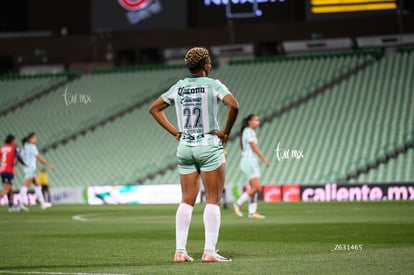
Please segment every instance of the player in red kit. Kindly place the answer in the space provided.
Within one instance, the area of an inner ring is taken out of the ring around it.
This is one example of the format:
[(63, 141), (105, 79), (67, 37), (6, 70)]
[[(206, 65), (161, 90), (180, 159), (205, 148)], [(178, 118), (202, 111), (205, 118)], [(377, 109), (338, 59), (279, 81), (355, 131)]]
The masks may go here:
[(9, 205), (9, 212), (13, 212), (13, 197), (12, 184), (14, 177), (15, 172), (14, 167), (16, 163), (16, 159), (25, 166), (26, 165), (20, 155), (16, 146), (16, 137), (11, 134), (6, 137), (5, 144), (0, 149), (0, 173), (2, 180), (3, 184), (3, 189), (0, 193), (0, 198), (4, 196), (4, 195), (8, 195)]

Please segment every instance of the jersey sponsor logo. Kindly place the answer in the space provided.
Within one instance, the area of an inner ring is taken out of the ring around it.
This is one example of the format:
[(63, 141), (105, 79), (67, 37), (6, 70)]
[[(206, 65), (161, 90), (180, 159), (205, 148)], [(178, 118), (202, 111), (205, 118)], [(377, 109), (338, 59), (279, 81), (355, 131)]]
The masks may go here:
[(128, 11), (126, 15), (128, 22), (132, 25), (138, 24), (138, 23), (151, 17), (156, 14), (160, 13), (162, 10), (162, 6), (159, 0), (118, 0), (118, 2), (124, 9)]
[(183, 141), (184, 140), (193, 141), (197, 140), (202, 139), (206, 136), (205, 135), (204, 133), (200, 134), (194, 134), (194, 135), (186, 133), (182, 133), (181, 137)]
[(195, 98), (183, 97), (181, 100), (181, 104), (184, 105), (192, 105), (194, 104), (199, 105), (201, 103), (202, 99), (203, 98), (197, 97), (199, 98)]
[(198, 94), (205, 93), (205, 89), (204, 87), (188, 88), (184, 87), (180, 87), (179, 89), (178, 87), (178, 95), (181, 96), (194, 94)]

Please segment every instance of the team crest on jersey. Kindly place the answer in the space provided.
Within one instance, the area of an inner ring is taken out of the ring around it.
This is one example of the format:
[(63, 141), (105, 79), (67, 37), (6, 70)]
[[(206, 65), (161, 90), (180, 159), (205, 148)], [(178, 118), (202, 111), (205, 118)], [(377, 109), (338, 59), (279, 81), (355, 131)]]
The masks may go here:
[(127, 11), (126, 15), (128, 22), (132, 25), (138, 24), (140, 22), (149, 18), (158, 13), (162, 12), (162, 6), (159, 0), (118, 0), (118, 3)]

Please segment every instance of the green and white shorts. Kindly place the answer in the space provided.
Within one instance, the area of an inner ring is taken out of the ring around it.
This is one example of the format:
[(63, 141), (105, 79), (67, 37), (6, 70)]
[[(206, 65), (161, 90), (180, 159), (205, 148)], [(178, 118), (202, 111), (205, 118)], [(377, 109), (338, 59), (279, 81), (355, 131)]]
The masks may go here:
[(251, 160), (244, 158), (242, 158), (240, 164), (240, 168), (246, 176), (248, 180), (249, 180), (256, 177), (260, 177), (260, 168), (257, 160)]
[(189, 174), (198, 171), (211, 171), (215, 170), (225, 163), (224, 150), (223, 146), (219, 145), (193, 146), (184, 145), (180, 143), (177, 148), (177, 153), (176, 153), (178, 164), (179, 174)]

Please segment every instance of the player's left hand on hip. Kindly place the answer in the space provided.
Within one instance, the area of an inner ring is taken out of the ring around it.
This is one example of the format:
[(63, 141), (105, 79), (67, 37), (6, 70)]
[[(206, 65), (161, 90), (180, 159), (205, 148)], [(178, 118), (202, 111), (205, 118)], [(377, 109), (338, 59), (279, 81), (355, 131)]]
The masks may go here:
[(223, 147), (225, 147), (227, 143), (229, 136), (230, 135), (226, 134), (222, 131), (217, 131), (212, 134), (215, 135), (219, 137), (222, 143)]

